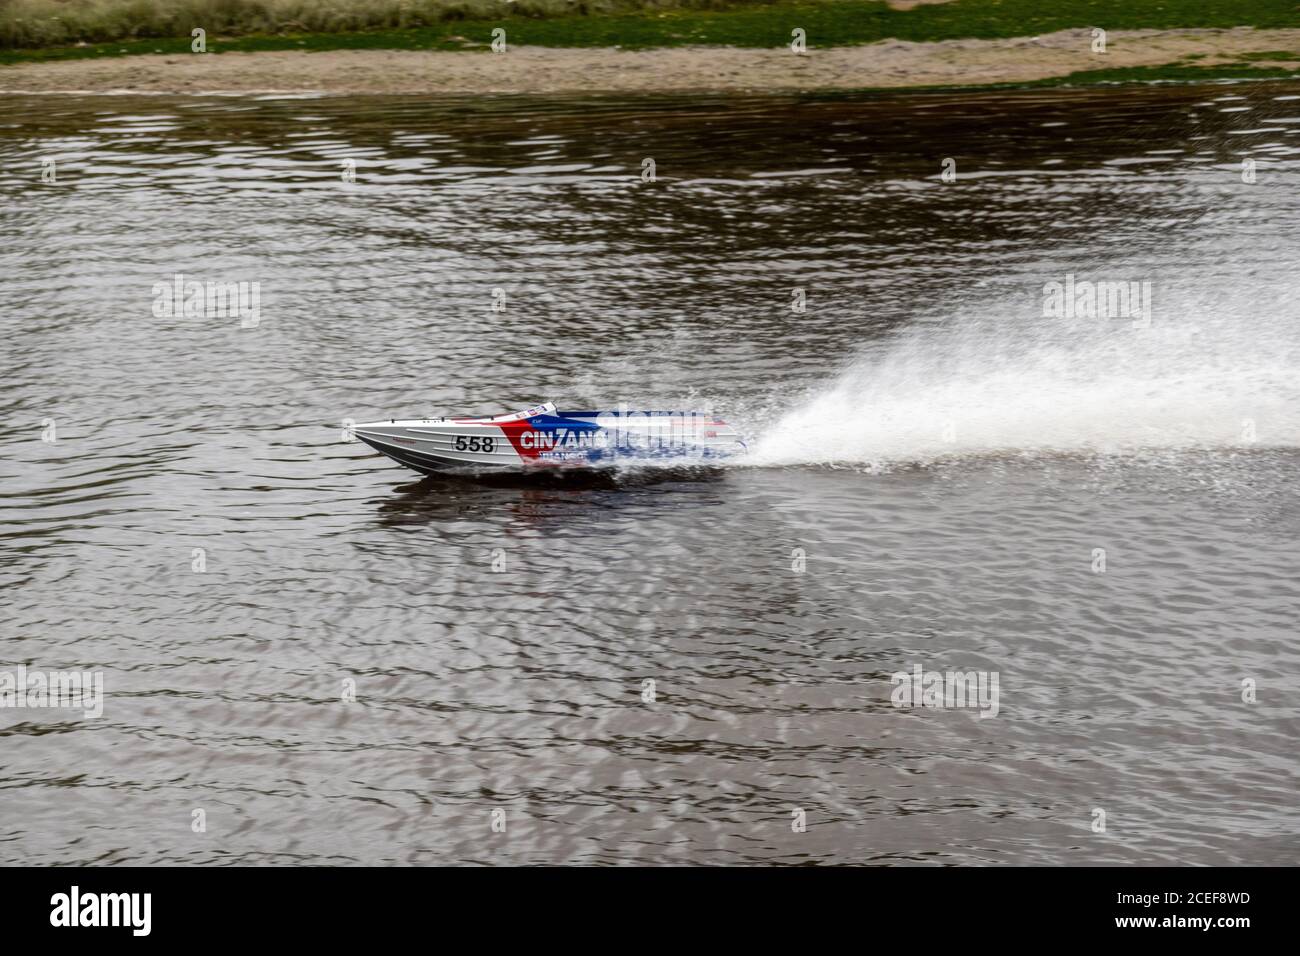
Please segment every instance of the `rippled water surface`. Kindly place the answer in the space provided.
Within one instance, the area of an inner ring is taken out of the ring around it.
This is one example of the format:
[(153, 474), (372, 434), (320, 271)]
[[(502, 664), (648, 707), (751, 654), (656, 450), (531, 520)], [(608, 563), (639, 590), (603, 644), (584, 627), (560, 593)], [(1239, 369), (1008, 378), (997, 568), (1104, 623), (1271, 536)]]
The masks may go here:
[[(1297, 853), (1300, 404), (1300, 87), (1283, 83), (971, 94), (712, 99), (10, 97), (0, 105), (0, 668), (99, 670), (108, 697), (98, 720), (70, 710), (0, 709), (0, 861), (7, 863), (1293, 863)], [(343, 437), (345, 420), (505, 411), (550, 398), (565, 406), (711, 407), (749, 436), (746, 461), (715, 472), (623, 472), (585, 480), (419, 479)], [(996, 672), (999, 712), (892, 707), (891, 675), (915, 667)], [(175, 277), (261, 284), (261, 321), (153, 315), (154, 286)], [(1044, 283), (1075, 280), (1150, 282), (1151, 320), (1044, 317)]]

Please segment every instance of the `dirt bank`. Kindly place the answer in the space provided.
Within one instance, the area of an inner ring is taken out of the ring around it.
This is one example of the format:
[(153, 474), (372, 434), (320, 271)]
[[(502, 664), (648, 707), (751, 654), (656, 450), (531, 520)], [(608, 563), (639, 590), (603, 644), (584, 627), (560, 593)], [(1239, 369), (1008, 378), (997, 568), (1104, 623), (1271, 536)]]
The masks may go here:
[(1300, 30), (1233, 30), (1116, 31), (1108, 34), (1105, 55), (1093, 53), (1090, 30), (1069, 30), (1038, 37), (989, 40), (966, 39), (924, 43), (890, 40), (863, 46), (812, 48), (802, 56), (788, 50), (693, 47), (633, 51), (605, 48), (512, 47), (503, 53), (473, 52), (353, 50), (137, 56), (18, 64), (0, 67), (0, 91), (95, 92), (129, 91), (171, 93), (234, 92), (414, 93), (714, 91), (766, 91), (979, 84), (1040, 80), (1088, 70), (1167, 65), (1195, 55), (1198, 67), (1232, 63), (1239, 54), (1294, 50), (1294, 58), (1269, 60), (1268, 66), (1300, 67)]

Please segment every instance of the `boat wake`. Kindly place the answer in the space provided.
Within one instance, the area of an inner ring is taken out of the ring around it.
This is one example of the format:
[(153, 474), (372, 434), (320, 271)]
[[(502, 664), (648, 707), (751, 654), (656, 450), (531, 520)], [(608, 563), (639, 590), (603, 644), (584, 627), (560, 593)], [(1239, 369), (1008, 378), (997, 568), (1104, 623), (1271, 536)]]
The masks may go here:
[(759, 430), (745, 464), (764, 466), (811, 464), (905, 466), (967, 456), (1134, 455), (1208, 449), (1300, 448), (1300, 320), (1291, 297), (1275, 291), (1269, 306), (1292, 309), (1288, 315), (1257, 310), (1223, 311), (1197, 321), (1156, 321), (1139, 329), (1127, 320), (1096, 319), (1012, 321), (987, 312), (907, 331), (868, 350), (827, 387)]

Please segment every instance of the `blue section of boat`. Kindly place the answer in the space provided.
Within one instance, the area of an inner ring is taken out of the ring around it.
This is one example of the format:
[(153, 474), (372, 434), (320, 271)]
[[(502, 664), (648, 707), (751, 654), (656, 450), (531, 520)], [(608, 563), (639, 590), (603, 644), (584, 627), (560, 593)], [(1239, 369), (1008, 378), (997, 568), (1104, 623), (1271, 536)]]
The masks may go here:
[[(527, 419), (528, 423), (536, 429), (543, 430), (562, 428), (578, 431), (596, 431), (602, 428), (593, 421), (586, 421), (579, 418), (567, 417), (568, 412), (556, 416), (548, 415), (540, 415)], [(592, 418), (604, 413), (591, 413)]]

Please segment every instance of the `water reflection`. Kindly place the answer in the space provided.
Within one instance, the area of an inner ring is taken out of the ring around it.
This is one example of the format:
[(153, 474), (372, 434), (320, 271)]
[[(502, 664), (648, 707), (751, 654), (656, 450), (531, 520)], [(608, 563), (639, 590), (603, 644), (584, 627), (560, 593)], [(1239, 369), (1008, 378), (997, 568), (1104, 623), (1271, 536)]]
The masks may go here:
[(657, 507), (684, 510), (720, 501), (719, 490), (709, 487), (725, 480), (725, 473), (719, 468), (694, 467), (611, 470), (554, 471), (531, 474), (498, 474), (431, 476), (398, 486), (378, 500), (379, 524), (384, 527), (418, 526), (453, 519), (510, 515), (506, 533), (533, 533), (578, 528), (588, 534), (620, 534), (625, 526), (621, 518), (636, 518)]

